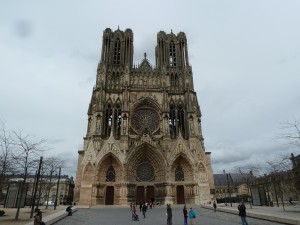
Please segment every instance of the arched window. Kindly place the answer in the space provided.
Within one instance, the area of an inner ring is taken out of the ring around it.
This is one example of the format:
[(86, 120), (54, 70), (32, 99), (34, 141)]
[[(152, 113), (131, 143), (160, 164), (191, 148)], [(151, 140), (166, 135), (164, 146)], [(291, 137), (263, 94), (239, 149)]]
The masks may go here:
[(170, 58), (169, 56), (170, 62), (170, 66), (172, 67), (176, 67), (176, 52), (175, 45), (173, 41), (171, 41), (169, 50)]
[(179, 130), (181, 131), (182, 135), (185, 139), (186, 136), (185, 123), (185, 113), (183, 107), (183, 105), (181, 104), (179, 104), (178, 109), (178, 122)]
[(121, 103), (119, 101), (115, 104), (114, 111), (114, 135), (115, 139), (120, 139), (121, 129)]
[(108, 102), (106, 106), (105, 113), (105, 117), (103, 129), (103, 134), (104, 138), (108, 138), (110, 135), (110, 134), (112, 127), (112, 106), (111, 102)]
[(175, 106), (173, 102), (171, 102), (170, 107), (169, 119), (170, 133), (171, 138), (176, 138), (176, 111)]
[(113, 167), (114, 166), (110, 166), (107, 171), (106, 176), (106, 181), (109, 182), (115, 182), (115, 171)]
[(175, 174), (175, 181), (184, 181), (184, 173), (181, 167), (182, 166), (178, 166), (176, 169)]
[(115, 42), (114, 51), (114, 65), (118, 65), (120, 64), (121, 48), (120, 44), (120, 40), (118, 37)]

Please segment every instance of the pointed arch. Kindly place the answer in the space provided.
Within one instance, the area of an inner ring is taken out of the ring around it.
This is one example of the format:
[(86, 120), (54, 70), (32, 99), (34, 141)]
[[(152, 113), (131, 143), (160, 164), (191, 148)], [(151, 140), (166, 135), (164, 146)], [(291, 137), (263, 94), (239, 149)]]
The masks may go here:
[[(115, 172), (114, 173), (114, 180), (120, 181), (124, 180), (123, 171), (123, 167), (119, 159), (112, 153), (106, 153), (108, 154), (104, 155), (98, 163), (97, 166), (97, 181), (102, 182), (113, 182), (109, 180), (107, 180), (109, 173)], [(112, 169), (113, 167), (113, 171)]]
[(152, 180), (151, 174), (146, 176), (147, 179), (148, 177), (151, 181), (160, 182), (165, 180), (165, 174), (164, 172), (167, 165), (163, 155), (153, 146), (147, 143), (143, 143), (132, 150), (126, 159), (126, 166), (128, 182), (129, 181), (133, 182), (140, 181), (142, 177), (140, 176), (139, 175), (138, 169), (153, 168), (153, 169), (154, 176)]
[(90, 162), (88, 162), (84, 168), (84, 171), (82, 179), (84, 181), (92, 182), (93, 181), (94, 173), (94, 168)]
[[(180, 153), (181, 154), (178, 154), (176, 158), (173, 162), (171, 168), (171, 180), (174, 181), (192, 181), (193, 179), (193, 169), (192, 165), (184, 154)], [(180, 178), (183, 178), (183, 180), (180, 180)], [(181, 172), (181, 176), (180, 174)]]

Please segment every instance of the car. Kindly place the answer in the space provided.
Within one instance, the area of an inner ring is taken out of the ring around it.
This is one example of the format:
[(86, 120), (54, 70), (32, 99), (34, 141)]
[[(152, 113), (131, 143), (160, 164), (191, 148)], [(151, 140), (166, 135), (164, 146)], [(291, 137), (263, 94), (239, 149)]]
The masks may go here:
[[(48, 207), (49, 206), (54, 206), (55, 202), (51, 201), (48, 201)], [(47, 201), (45, 201), (43, 205), (44, 206), (46, 206), (47, 205)]]

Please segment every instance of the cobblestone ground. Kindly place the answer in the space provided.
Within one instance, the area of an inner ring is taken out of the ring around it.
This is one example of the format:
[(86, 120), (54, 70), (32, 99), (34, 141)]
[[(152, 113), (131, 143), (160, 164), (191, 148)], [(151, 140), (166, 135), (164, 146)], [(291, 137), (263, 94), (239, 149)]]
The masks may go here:
[[(100, 207), (88, 209), (80, 209), (71, 216), (69, 216), (55, 223), (55, 225), (166, 225), (166, 206), (158, 206), (154, 208), (147, 211), (145, 220), (139, 211), (139, 221), (132, 221), (131, 217), (131, 213), (129, 208), (115, 206)], [(238, 215), (220, 212), (214, 213), (212, 210), (202, 209), (198, 206), (193, 206), (194, 209), (197, 215), (195, 225), (205, 225), (203, 224), (211, 225), (241, 225), (240, 218)], [(173, 225), (183, 225), (182, 206), (173, 206)], [(251, 218), (247, 218), (249, 225), (279, 225), (279, 223), (272, 222)]]

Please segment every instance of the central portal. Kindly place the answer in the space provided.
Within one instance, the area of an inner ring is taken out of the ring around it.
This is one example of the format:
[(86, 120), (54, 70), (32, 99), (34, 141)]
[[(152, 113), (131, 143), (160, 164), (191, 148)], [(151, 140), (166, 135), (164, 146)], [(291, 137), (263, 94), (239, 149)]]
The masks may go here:
[(146, 193), (147, 198), (146, 201), (149, 202), (151, 201), (152, 203), (155, 199), (154, 186), (147, 186)]
[(153, 202), (155, 199), (155, 195), (154, 186), (137, 186), (137, 190), (136, 201), (138, 204), (148, 202)]

